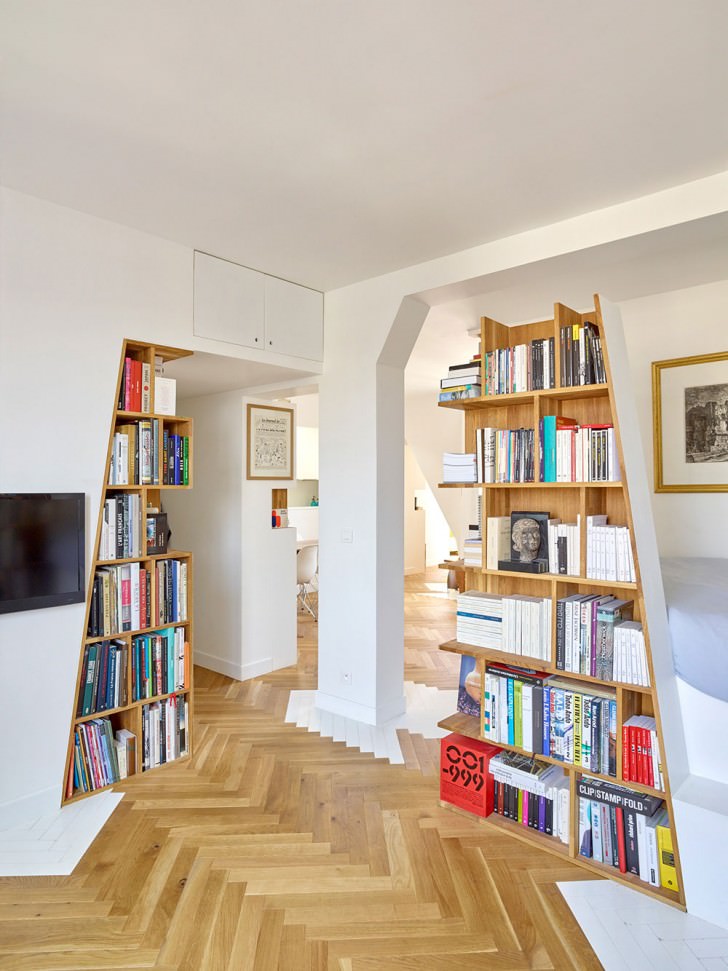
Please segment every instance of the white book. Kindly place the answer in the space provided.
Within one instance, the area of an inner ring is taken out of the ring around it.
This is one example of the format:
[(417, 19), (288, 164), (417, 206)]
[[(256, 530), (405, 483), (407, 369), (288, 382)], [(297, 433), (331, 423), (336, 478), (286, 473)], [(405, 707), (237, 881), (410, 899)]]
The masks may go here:
[(127, 754), (126, 744), (118, 740), (114, 740), (114, 745), (119, 772), (119, 780), (124, 779), (128, 777)]
[(639, 871), (640, 880), (650, 883), (650, 877), (648, 857), (648, 842), (646, 821), (646, 817), (640, 813), (636, 813), (636, 820), (637, 844), (638, 851)]
[(176, 379), (156, 376), (154, 384), (154, 413), (161, 415), (176, 415)]
[(528, 752), (534, 752), (533, 739), (533, 699), (532, 695), (533, 689), (533, 685), (524, 683), (522, 689), (521, 703), (522, 715), (522, 748)]
[(655, 887), (660, 886), (659, 862), (658, 843), (656, 829), (661, 813), (657, 812), (654, 816), (647, 819), (645, 827), (646, 834), (647, 854), (648, 882)]
[(603, 852), (601, 826), (601, 816), (600, 803), (595, 800), (591, 800), (591, 807), (592, 847), (592, 857), (599, 862), (603, 862)]

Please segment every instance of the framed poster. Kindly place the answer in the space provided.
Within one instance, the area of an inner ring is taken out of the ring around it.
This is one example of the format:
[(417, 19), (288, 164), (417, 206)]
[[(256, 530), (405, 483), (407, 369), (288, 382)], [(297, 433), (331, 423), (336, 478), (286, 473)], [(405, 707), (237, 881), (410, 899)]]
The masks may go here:
[(294, 478), (293, 409), (279, 407), (247, 404), (247, 479), (288, 480)]
[(709, 492), (728, 491), (728, 352), (653, 362), (652, 369), (654, 437), (655, 492)]

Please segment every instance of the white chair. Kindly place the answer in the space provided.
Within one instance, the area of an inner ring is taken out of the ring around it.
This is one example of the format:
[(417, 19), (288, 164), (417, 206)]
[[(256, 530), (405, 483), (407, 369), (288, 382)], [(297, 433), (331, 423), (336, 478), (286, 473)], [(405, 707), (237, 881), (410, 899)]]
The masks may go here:
[(303, 608), (309, 612), (315, 621), (317, 621), (316, 610), (309, 596), (309, 586), (315, 578), (318, 567), (318, 545), (309, 545), (302, 548), (297, 555), (297, 568), (298, 600)]

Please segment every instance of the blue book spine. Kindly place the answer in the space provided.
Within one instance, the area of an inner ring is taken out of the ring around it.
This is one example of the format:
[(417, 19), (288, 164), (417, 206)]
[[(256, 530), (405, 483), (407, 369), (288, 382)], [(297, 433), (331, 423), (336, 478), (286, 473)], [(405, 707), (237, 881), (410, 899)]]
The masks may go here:
[(515, 719), (514, 696), (514, 680), (511, 678), (507, 678), (507, 704), (508, 736), (508, 744), (512, 746), (515, 745)]
[(541, 754), (551, 756), (551, 746), (550, 735), (551, 727), (550, 723), (551, 721), (550, 702), (551, 688), (544, 684), (543, 695), (543, 745)]
[(556, 416), (544, 416), (543, 421), (544, 463), (544, 482), (556, 482)]

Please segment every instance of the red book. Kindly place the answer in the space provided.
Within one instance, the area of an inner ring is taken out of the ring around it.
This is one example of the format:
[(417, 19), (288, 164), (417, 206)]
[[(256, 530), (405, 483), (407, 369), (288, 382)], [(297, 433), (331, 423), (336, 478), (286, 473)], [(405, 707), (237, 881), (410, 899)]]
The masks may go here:
[(643, 735), (643, 748), (645, 760), (645, 764), (646, 784), (654, 788), (654, 776), (652, 758), (652, 744), (651, 731), (647, 726), (642, 729)]
[(136, 412), (141, 412), (142, 402), (142, 362), (134, 360), (132, 363), (132, 371), (134, 384), (133, 389), (133, 410)]
[(637, 769), (637, 782), (643, 785), (647, 784), (646, 777), (645, 759), (643, 745), (643, 732), (640, 726), (633, 726), (631, 729), (635, 737), (635, 741), (637, 757), (636, 767)]
[(632, 781), (630, 770), (630, 751), (629, 728), (625, 723), (622, 730), (623, 734), (622, 743), (622, 777), (625, 782)]
[(132, 378), (132, 359), (127, 357), (124, 363), (124, 370), (123, 387), (122, 391), (123, 395), (123, 399), (121, 403), (124, 411), (130, 411), (131, 393), (133, 379)]
[(624, 827), (624, 818), (622, 806), (618, 806), (614, 808), (616, 819), (617, 846), (618, 854), (618, 864), (620, 872), (624, 873), (627, 871), (626, 850)]
[(629, 726), (630, 761), (630, 781), (639, 782), (637, 747), (634, 726)]

